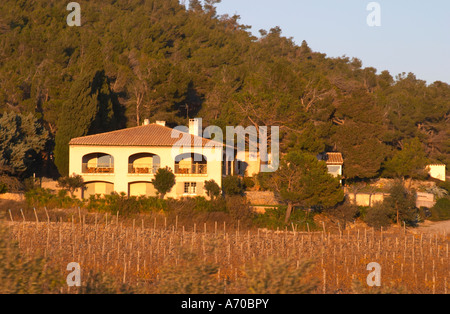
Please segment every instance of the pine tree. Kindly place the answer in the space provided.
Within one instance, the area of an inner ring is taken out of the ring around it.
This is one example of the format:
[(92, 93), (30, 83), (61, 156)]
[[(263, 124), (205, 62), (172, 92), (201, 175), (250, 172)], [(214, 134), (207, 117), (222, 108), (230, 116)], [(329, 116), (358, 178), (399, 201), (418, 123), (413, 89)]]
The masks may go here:
[(314, 207), (328, 209), (343, 201), (344, 197), (344, 193), (338, 179), (330, 175), (327, 170), (326, 164), (317, 160), (314, 156), (295, 150), (290, 152), (283, 158), (278, 171), (271, 175), (270, 179), (268, 180), (269, 184), (281, 200), (287, 204), (287, 209), (285, 218), (285, 222), (288, 223), (292, 211), (295, 206), (299, 206), (305, 209), (310, 209)]
[(0, 166), (5, 166), (10, 170), (13, 175), (25, 176), (36, 170), (39, 154), (44, 148), (49, 139), (48, 133), (32, 114), (23, 115), (12, 113), (5, 113), (0, 119)]

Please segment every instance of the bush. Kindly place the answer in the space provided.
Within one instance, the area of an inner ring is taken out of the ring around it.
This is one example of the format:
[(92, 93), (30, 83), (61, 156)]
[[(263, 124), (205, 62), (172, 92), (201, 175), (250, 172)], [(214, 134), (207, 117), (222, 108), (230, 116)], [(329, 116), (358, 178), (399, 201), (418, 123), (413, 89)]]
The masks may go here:
[(219, 185), (213, 180), (208, 180), (210, 181), (205, 181), (204, 186), (205, 189), (207, 194), (211, 199), (212, 200), (216, 199), (220, 195), (221, 191), (221, 189)]
[(418, 212), (416, 206), (416, 197), (415, 193), (412, 193), (403, 186), (401, 182), (396, 182), (389, 190), (389, 196), (385, 198), (383, 202), (383, 206), (387, 209), (391, 210), (393, 214), (393, 217), (398, 224), (401, 224), (401, 222), (405, 222), (407, 225), (414, 226), (418, 223)]
[[(4, 193), (9, 193), (7, 192), (14, 193), (23, 192), (24, 188), (24, 185), (20, 182), (18, 178), (8, 175), (5, 174), (3, 175), (0, 174), (0, 192), (3, 188)], [(0, 194), (2, 193), (1, 191)]]
[(147, 197), (143, 196), (137, 197), (127, 197), (123, 192), (122, 194), (112, 193), (112, 194), (103, 196), (97, 195), (91, 195), (87, 205), (87, 209), (103, 212), (108, 212), (115, 215), (118, 212), (124, 216), (154, 211), (163, 211), (168, 209), (168, 204), (166, 200), (156, 197)]
[(32, 208), (36, 207), (46, 207), (49, 209), (58, 208), (67, 209), (72, 208), (79, 207), (83, 206), (83, 201), (67, 196), (67, 192), (63, 190), (58, 192), (58, 194), (53, 193), (50, 189), (35, 188), (25, 193), (26, 202), (28, 207)]
[(356, 205), (352, 204), (346, 197), (346, 200), (342, 203), (326, 212), (339, 221), (343, 228), (345, 229), (346, 227), (347, 222), (349, 222), (353, 221), (356, 216), (359, 212), (359, 208)]
[(445, 220), (450, 220), (450, 198), (440, 198), (436, 203), (431, 209), (431, 215), (430, 220), (436, 221)]
[(0, 194), (3, 194), (8, 192), (8, 188), (6, 184), (0, 182)]
[(167, 167), (165, 168), (159, 168), (155, 175), (155, 179), (152, 179), (152, 183), (157, 191), (161, 199), (164, 199), (165, 194), (166, 194), (171, 191), (173, 187), (175, 184), (175, 176), (171, 170)]
[(364, 220), (368, 225), (375, 228), (386, 227), (390, 225), (392, 221), (391, 217), (392, 213), (391, 209), (390, 209), (380, 202), (378, 202), (372, 207), (367, 209), (367, 211), (365, 215)]
[(159, 279), (156, 283), (156, 292), (164, 294), (217, 294), (224, 293), (225, 285), (223, 281), (218, 281), (217, 276), (219, 268), (217, 265), (205, 262), (201, 262), (201, 258), (192, 254), (184, 253), (178, 265), (169, 265), (162, 268), (158, 275)]
[(46, 260), (40, 256), (32, 257), (26, 257), (22, 255), (16, 242), (14, 242), (6, 227), (0, 222), (0, 294), (31, 294), (54, 293), (58, 293), (60, 288), (63, 287), (64, 282), (63, 278), (58, 271), (48, 266)]
[(310, 261), (303, 261), (297, 266), (295, 261), (280, 259), (269, 259), (267, 260), (257, 261), (252, 267), (246, 270), (245, 283), (245, 291), (242, 293), (261, 294), (304, 294), (311, 293), (318, 287), (318, 279), (307, 278), (314, 264)]
[(73, 198), (74, 196), (74, 192), (75, 194), (76, 190), (81, 189), (84, 187), (84, 180), (82, 176), (74, 174), (73, 176), (62, 177), (58, 179), (58, 186), (62, 188), (70, 193)]
[[(264, 214), (257, 214), (254, 220), (255, 225), (261, 228), (265, 228), (274, 229), (280, 228), (281, 229), (286, 227), (285, 220), (286, 206), (282, 206), (274, 208), (267, 208)], [(314, 220), (314, 213), (309, 213), (303, 210), (299, 209), (294, 209), (291, 215), (289, 222), (289, 226), (293, 225), (298, 227), (301, 230), (307, 230), (309, 225), (309, 229), (312, 230), (317, 229)]]
[(450, 194), (450, 181), (439, 181), (437, 184), (438, 187), (443, 189), (447, 191), (448, 194)]
[(226, 176), (223, 180), (223, 190), (225, 194), (225, 195), (230, 196), (243, 195), (245, 188), (241, 179), (237, 176)]
[(244, 177), (243, 182), (244, 185), (246, 189), (250, 189), (254, 188), (256, 184), (255, 182), (255, 178), (251, 177)]
[(227, 211), (235, 223), (239, 222), (240, 226), (249, 227), (252, 223), (254, 217), (254, 213), (250, 207), (250, 205), (247, 201), (245, 197), (236, 195), (234, 196), (226, 196), (226, 205)]

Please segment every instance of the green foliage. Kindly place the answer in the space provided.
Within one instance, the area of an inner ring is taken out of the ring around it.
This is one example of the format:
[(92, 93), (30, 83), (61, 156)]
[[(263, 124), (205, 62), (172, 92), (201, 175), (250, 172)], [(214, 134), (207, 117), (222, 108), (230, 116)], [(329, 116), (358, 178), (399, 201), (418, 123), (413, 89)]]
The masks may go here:
[(0, 194), (4, 194), (8, 192), (8, 188), (6, 184), (5, 183), (1, 183), (0, 181)]
[(437, 183), (437, 186), (447, 191), (448, 194), (450, 194), (450, 181), (445, 181), (443, 182), (441, 181)]
[(204, 262), (198, 263), (198, 257), (189, 253), (184, 253), (177, 265), (169, 265), (162, 268), (159, 274), (159, 280), (156, 284), (157, 293), (168, 294), (217, 294), (224, 293), (225, 289), (225, 282), (217, 280), (217, 275), (219, 268), (217, 265)]
[(87, 205), (86, 205), (89, 210), (104, 212), (108, 212), (112, 214), (120, 213), (120, 215), (125, 216), (142, 213), (147, 213), (153, 211), (164, 211), (168, 209), (168, 203), (163, 199), (156, 197), (147, 197), (143, 196), (137, 197), (127, 197), (123, 194), (112, 193), (114, 194), (104, 196), (96, 195), (92, 195), (88, 201)]
[(68, 191), (71, 195), (73, 198), (75, 190), (82, 189), (84, 186), (84, 180), (82, 176), (74, 174), (73, 176), (62, 177), (58, 179), (58, 186)]
[(155, 175), (155, 179), (152, 179), (152, 183), (158, 192), (161, 199), (164, 199), (165, 194), (171, 191), (173, 187), (175, 184), (175, 176), (171, 170), (167, 167), (165, 168), (159, 168)]
[(288, 205), (286, 212), (286, 224), (288, 220), (294, 206), (299, 206), (306, 209), (315, 208), (329, 208), (334, 206), (344, 199), (344, 193), (338, 179), (330, 175), (324, 162), (319, 162), (316, 157), (309, 154), (298, 151), (291, 151), (282, 159), (279, 170), (272, 174), (269, 181), (273, 191), (278, 195), (280, 199)]
[(226, 196), (226, 205), (227, 211), (231, 217), (235, 222), (240, 222), (241, 226), (250, 226), (254, 217), (254, 214), (250, 207), (250, 205), (245, 197), (238, 195), (232, 196)]
[(245, 189), (244, 185), (241, 178), (237, 176), (227, 176), (223, 178), (222, 183), (222, 187), (225, 194), (225, 195), (230, 196), (241, 195), (244, 193)]
[(3, 190), (3, 193), (9, 192), (13, 193), (16, 192), (22, 192), (24, 187), (22, 182), (21, 182), (19, 178), (12, 175), (11, 167), (6, 166), (0, 164), (0, 190)]
[(288, 154), (282, 161), (279, 171), (275, 173), (273, 177), (275, 189), (280, 195), (283, 200), (305, 208), (316, 207), (328, 208), (333, 206), (342, 201), (344, 195), (338, 179), (331, 176), (328, 172), (325, 163), (319, 161), (313, 156), (299, 152), (293, 151)]
[(0, 294), (29, 294), (58, 293), (60, 288), (63, 287), (64, 281), (60, 272), (53, 268), (48, 266), (46, 260), (42, 257), (38, 256), (34, 257), (25, 257), (21, 252), (16, 242), (14, 242), (6, 227), (2, 221), (0, 221)]
[(378, 229), (381, 227), (388, 227), (392, 222), (392, 211), (391, 209), (386, 207), (383, 203), (379, 202), (373, 206), (368, 208), (364, 216), (364, 221), (370, 226)]
[(208, 180), (210, 181), (205, 181), (204, 186), (206, 193), (211, 199), (212, 200), (216, 199), (220, 195), (221, 191), (221, 189), (219, 185), (213, 180)]
[(435, 205), (431, 208), (431, 217), (428, 219), (435, 221), (446, 220), (450, 220), (450, 198), (447, 197), (445, 198), (438, 199)]
[(132, 287), (123, 283), (119, 283), (117, 279), (110, 275), (104, 272), (99, 272), (97, 273), (92, 271), (87, 274), (83, 274), (83, 278), (87, 278), (84, 282), (82, 279), (82, 286), (76, 288), (78, 294), (96, 294), (94, 295), (103, 294), (128, 294), (139, 293), (139, 291), (136, 287)]
[(426, 178), (425, 167), (428, 161), (421, 142), (417, 137), (406, 143), (405, 144), (403, 149), (396, 152), (394, 156), (384, 164), (384, 174), (389, 177), (403, 178), (407, 177), (414, 178)]
[(389, 190), (389, 196), (384, 199), (383, 204), (386, 208), (390, 209), (393, 213), (394, 218), (397, 224), (404, 222), (408, 225), (413, 226), (417, 224), (417, 216), (418, 212), (416, 206), (416, 195), (406, 189), (400, 181), (397, 181)]
[[(217, 1), (192, 1), (188, 10), (176, 0), (116, 1), (84, 1), (83, 6), (83, 27), (66, 27), (66, 3), (54, 0), (19, 1), (5, 0), (0, 2), (2, 43), (0, 54), (3, 58), (0, 73), (0, 114), (10, 110), (36, 115), (56, 140), (55, 161), (61, 174), (68, 175), (68, 143), (71, 138), (141, 124), (143, 117), (155, 120), (165, 120), (170, 124), (186, 124), (187, 118), (198, 116), (215, 125), (280, 125), (282, 155), (292, 148), (314, 154), (333, 148), (345, 154), (345, 179), (356, 181), (380, 176), (385, 165), (387, 176), (416, 177), (418, 164), (397, 162), (404, 159), (399, 152), (406, 149), (408, 141), (417, 138), (424, 144), (423, 152), (426, 157), (450, 165), (450, 132), (447, 120), (450, 108), (450, 85), (439, 81), (429, 84), (416, 78), (413, 73), (397, 75), (394, 79), (388, 71), (379, 72), (373, 68), (363, 68), (361, 60), (344, 57), (332, 58), (312, 50), (305, 41), (298, 45), (291, 39), (284, 37), (279, 27), (262, 31), (257, 41), (247, 26), (241, 24), (238, 16), (219, 16), (215, 8)], [(402, 166), (413, 164), (408, 170)]]
[(345, 201), (334, 207), (328, 210), (327, 209), (327, 213), (336, 219), (337, 219), (343, 229), (345, 229), (348, 222), (354, 221), (355, 218), (359, 212), (359, 208), (348, 200), (347, 196), (345, 200)]
[(25, 175), (30, 174), (37, 169), (39, 158), (39, 153), (44, 149), (46, 144), (49, 139), (48, 133), (38, 121), (31, 113), (24, 115), (6, 112), (0, 118), (0, 166), (4, 166), (9, 167), (12, 175)]
[(254, 188), (256, 184), (255, 182), (256, 178), (250, 177), (244, 177), (243, 179), (243, 183), (246, 189), (250, 189)]
[(69, 158), (69, 143), (72, 138), (81, 137), (90, 134), (100, 133), (103, 131), (113, 130), (116, 126), (114, 115), (114, 108), (110, 89), (104, 71), (98, 71), (94, 74), (90, 68), (88, 73), (78, 78), (72, 83), (68, 96), (62, 107), (58, 122), (59, 127), (56, 135), (55, 158), (55, 162), (61, 175), (68, 176)]
[(281, 207), (266, 208), (264, 214), (259, 214), (255, 215), (254, 222), (255, 225), (261, 228), (268, 228), (273, 230), (278, 229), (282, 229), (286, 227), (286, 225), (293, 226), (299, 230), (307, 231), (309, 226), (309, 230), (315, 230), (317, 227), (314, 221), (315, 212), (308, 213), (307, 211), (299, 209), (295, 209), (290, 216), (289, 220), (287, 224), (285, 222), (286, 206), (279, 206)]
[(276, 259), (267, 259), (269, 260), (258, 261), (246, 270), (246, 293), (259, 294), (306, 294), (310, 293), (316, 289), (318, 285), (318, 280), (309, 278), (308, 275), (314, 265), (311, 261), (303, 261), (298, 265), (294, 260)]
[(49, 189), (34, 188), (30, 190), (25, 193), (26, 202), (29, 208), (47, 207), (48, 209), (52, 209), (56, 208), (61, 209), (66, 209), (79, 207), (83, 205), (83, 202), (77, 199), (67, 196), (67, 191), (60, 191), (60, 193), (56, 194)]

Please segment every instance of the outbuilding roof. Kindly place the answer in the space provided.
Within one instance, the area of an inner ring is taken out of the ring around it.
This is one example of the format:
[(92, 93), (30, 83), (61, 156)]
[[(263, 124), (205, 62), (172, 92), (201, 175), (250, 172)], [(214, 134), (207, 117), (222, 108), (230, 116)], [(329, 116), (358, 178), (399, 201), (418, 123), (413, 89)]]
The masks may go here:
[(325, 160), (328, 166), (329, 165), (343, 165), (344, 162), (343, 157), (341, 153), (326, 153), (325, 156)]

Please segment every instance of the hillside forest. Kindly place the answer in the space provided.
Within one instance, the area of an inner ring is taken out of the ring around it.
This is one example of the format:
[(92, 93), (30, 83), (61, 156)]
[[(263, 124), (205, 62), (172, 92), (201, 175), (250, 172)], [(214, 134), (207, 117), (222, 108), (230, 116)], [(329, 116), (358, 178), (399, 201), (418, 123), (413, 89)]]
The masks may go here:
[(327, 151), (341, 151), (345, 159), (345, 179), (349, 182), (382, 177), (417, 177), (425, 163), (444, 163), (450, 167), (450, 84), (438, 81), (428, 84), (411, 73), (390, 73), (385, 70), (362, 66), (362, 61), (355, 57), (330, 58), (308, 46), (307, 41), (297, 45), (293, 39), (284, 37), (279, 27), (260, 31), (260, 36), (251, 35), (249, 26), (241, 25), (239, 16), (218, 15), (214, 6), (221, 0), (191, 0), (187, 9), (176, 0), (113, 0), (93, 1), (79, 0), (82, 10), (82, 27), (69, 27), (66, 22), (68, 1), (52, 0), (1, 0), (0, 7), (0, 132), (1, 172), (23, 179), (35, 173), (40, 176), (68, 175), (68, 142), (72, 138), (140, 125), (144, 119), (165, 120), (171, 126), (186, 124), (189, 118), (202, 117), (205, 125), (280, 126), (282, 153), (297, 150), (313, 154)]

